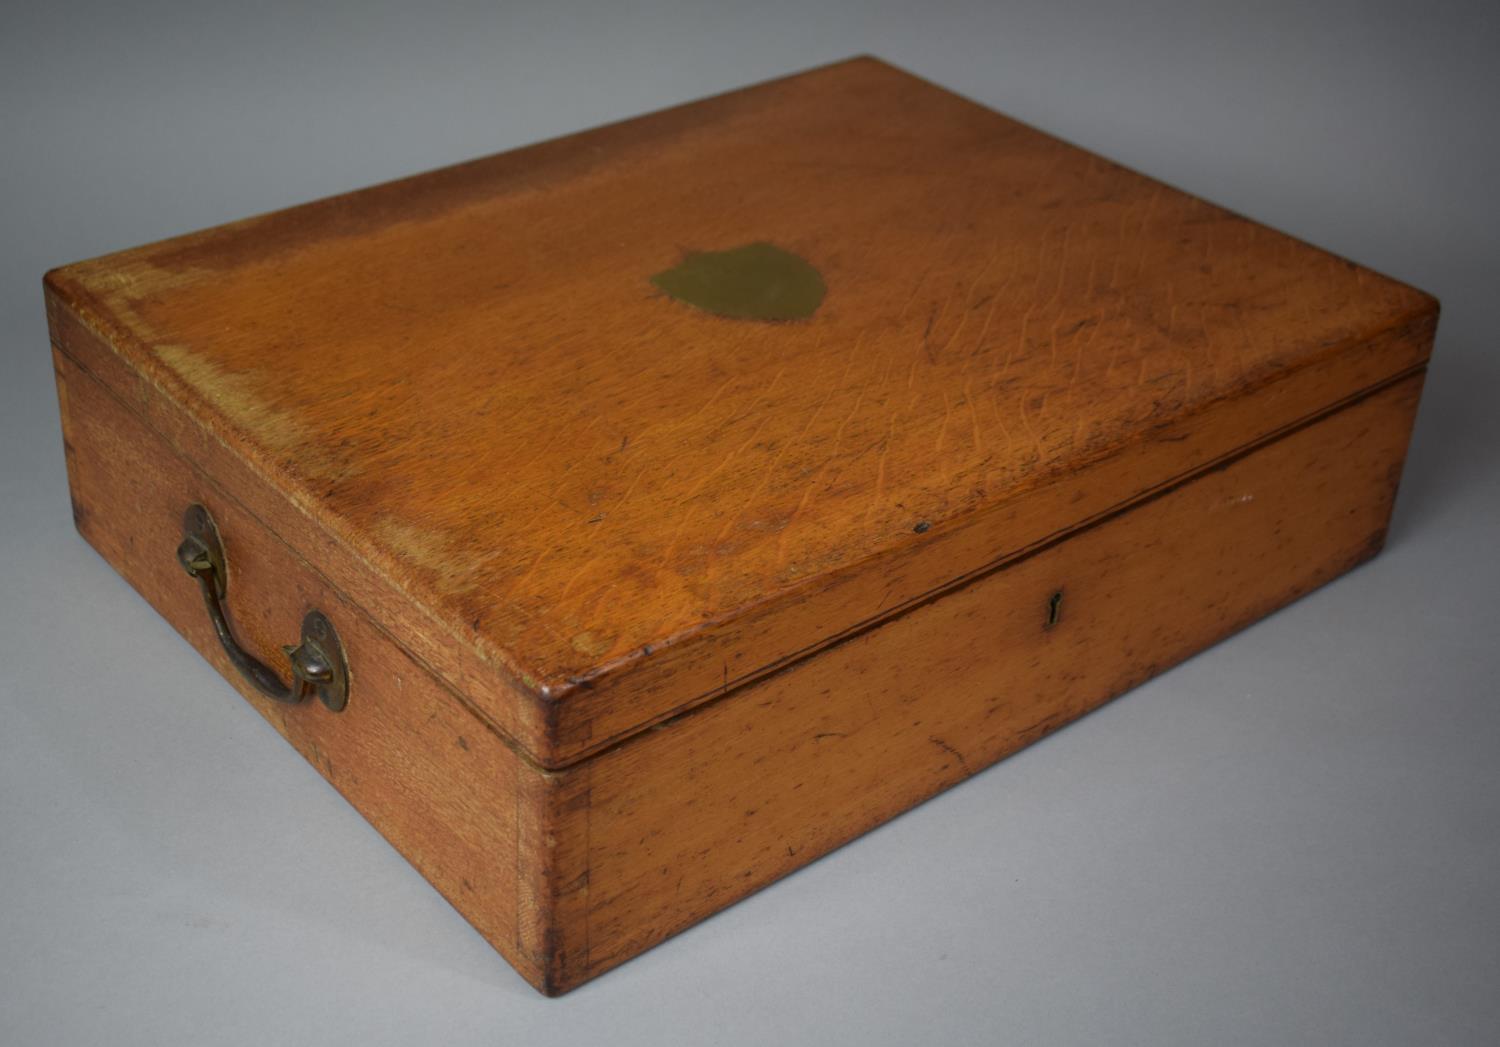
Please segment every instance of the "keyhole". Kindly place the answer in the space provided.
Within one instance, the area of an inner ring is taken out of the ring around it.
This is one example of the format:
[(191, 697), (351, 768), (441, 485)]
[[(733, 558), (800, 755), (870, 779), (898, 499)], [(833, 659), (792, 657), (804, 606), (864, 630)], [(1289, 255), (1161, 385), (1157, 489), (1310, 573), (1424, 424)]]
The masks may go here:
[(1057, 625), (1060, 619), (1061, 607), (1064, 592), (1060, 590), (1053, 593), (1049, 599), (1045, 628), (1050, 629)]

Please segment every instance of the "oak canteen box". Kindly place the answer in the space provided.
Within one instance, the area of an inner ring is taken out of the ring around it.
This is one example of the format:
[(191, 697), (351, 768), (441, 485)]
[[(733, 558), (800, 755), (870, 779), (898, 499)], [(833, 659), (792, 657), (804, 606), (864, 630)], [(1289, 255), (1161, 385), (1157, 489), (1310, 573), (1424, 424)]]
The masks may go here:
[(621, 123), (57, 269), (44, 280), (77, 528), (527, 979), (547, 994), (566, 991), (944, 789), (1375, 554), (1383, 540), (1437, 321), (1432, 297), (1075, 148), (873, 59), (857, 59)]

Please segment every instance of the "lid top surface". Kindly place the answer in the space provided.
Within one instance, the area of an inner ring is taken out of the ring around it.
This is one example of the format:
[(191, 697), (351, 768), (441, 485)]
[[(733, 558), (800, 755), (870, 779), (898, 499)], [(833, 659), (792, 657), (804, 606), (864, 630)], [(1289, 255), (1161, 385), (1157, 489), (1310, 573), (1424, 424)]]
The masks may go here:
[(1414, 309), (1419, 293), (1053, 139), (875, 61), (864, 58), (613, 126), (80, 264), (65, 271), (118, 333), (116, 348), (279, 478), (301, 502), (365, 544), (364, 553), (458, 631), (511, 666), (528, 685), (550, 691), (734, 617), (742, 609), (914, 541), (929, 530), (1128, 443), (1148, 430)]

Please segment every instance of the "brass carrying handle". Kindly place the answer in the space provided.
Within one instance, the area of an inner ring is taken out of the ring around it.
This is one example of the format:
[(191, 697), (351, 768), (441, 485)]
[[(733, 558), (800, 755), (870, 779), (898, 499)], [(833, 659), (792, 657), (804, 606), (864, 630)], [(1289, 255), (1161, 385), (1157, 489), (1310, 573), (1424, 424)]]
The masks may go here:
[(303, 619), (300, 645), (282, 647), (290, 662), (291, 684), (283, 683), (274, 670), (252, 656), (235, 639), (224, 610), (223, 600), (227, 584), (226, 563), (223, 544), (211, 515), (201, 504), (192, 504), (184, 514), (182, 541), (177, 550), (177, 559), (187, 574), (197, 580), (217, 637), (230, 661), (260, 693), (279, 702), (297, 704), (313, 692), (330, 711), (343, 710), (348, 700), (349, 675), (342, 643), (330, 620), (319, 610), (310, 611)]

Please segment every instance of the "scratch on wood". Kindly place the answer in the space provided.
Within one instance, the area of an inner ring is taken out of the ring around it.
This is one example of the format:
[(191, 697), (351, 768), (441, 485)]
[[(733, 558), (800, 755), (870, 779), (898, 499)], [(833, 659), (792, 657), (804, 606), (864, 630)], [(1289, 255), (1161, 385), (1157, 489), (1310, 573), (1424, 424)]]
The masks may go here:
[(966, 760), (962, 753), (941, 738), (936, 736), (929, 736), (929, 741), (943, 751), (955, 758), (967, 774), (970, 771)]

